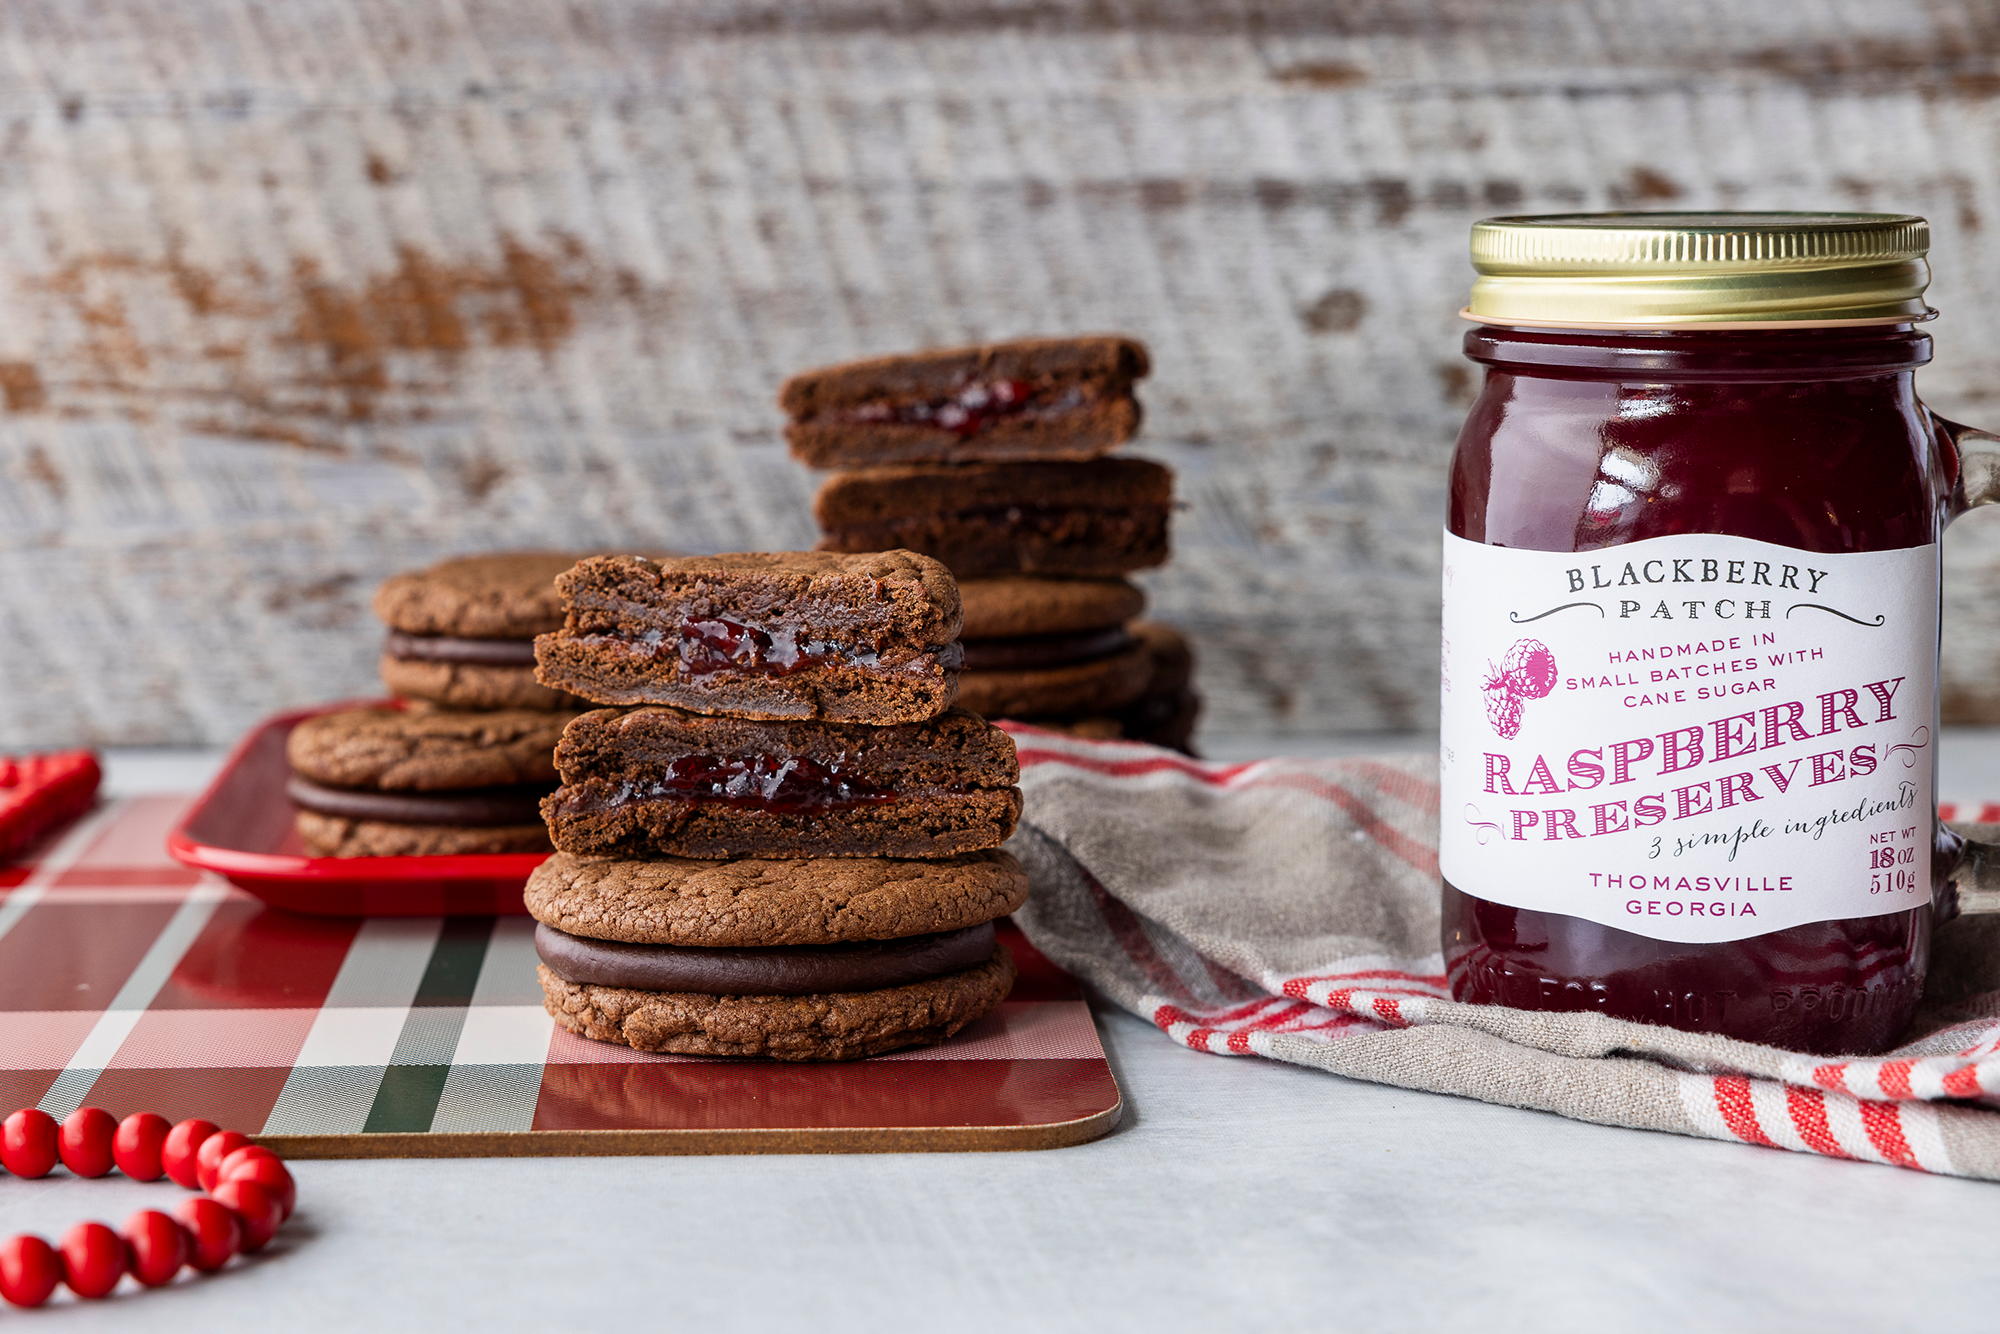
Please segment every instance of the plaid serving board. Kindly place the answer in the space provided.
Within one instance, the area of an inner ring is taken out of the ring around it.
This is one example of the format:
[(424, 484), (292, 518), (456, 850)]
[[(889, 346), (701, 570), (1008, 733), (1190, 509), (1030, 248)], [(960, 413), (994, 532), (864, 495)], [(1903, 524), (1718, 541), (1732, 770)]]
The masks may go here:
[(1023, 978), (998, 1010), (941, 1046), (832, 1066), (657, 1056), (574, 1037), (546, 1015), (537, 981), (529, 917), (321, 919), (278, 911), (216, 877), (169, 861), (163, 840), (188, 805), (187, 797), (145, 797), (109, 803), (21, 864), (0, 867), (0, 1110), (36, 1104), (58, 1118), (89, 1102), (121, 1116), (144, 1107), (174, 1119), (197, 1115), (255, 1135), (292, 1155), (323, 1157), (1012, 1149), (1055, 1147), (1094, 1138), (1116, 1123), (1120, 1099), (1090, 1016), (1074, 985), (1002, 923)]

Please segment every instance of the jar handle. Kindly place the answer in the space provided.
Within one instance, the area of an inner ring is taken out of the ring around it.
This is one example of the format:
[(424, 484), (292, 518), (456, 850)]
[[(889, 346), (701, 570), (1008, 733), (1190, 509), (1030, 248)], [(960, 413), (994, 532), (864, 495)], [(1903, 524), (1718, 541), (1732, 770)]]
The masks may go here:
[(1944, 517), (1946, 524), (1972, 509), (2000, 501), (2000, 435), (1953, 422), (1927, 410), (1936, 433), (1951, 488)]
[[(1951, 488), (1946, 501), (1944, 519), (1948, 523), (1971, 509), (2000, 502), (2000, 435), (1965, 426), (1929, 412)], [(1945, 889), (1938, 908), (1940, 924), (1959, 914), (2000, 913), (2000, 845), (1969, 839), (1940, 824), (1935, 852), (1947, 867)]]

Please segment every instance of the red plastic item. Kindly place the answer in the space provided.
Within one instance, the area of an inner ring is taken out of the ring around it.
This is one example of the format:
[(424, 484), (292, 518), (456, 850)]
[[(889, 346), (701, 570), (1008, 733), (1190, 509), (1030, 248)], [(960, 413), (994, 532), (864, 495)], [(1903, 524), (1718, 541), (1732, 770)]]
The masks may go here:
[(128, 1116), (118, 1123), (112, 1146), (113, 1157), (119, 1170), (133, 1180), (148, 1182), (159, 1179), (164, 1173), (162, 1151), (171, 1127), (164, 1117), (152, 1112), (137, 1112)]
[(167, 1177), (187, 1189), (196, 1189), (200, 1187), (197, 1157), (200, 1146), (208, 1138), (218, 1133), (221, 1128), (211, 1121), (191, 1118), (175, 1124), (162, 1143), (162, 1165)]
[(86, 1106), (79, 1108), (62, 1122), (58, 1137), (59, 1153), (66, 1168), (78, 1177), (97, 1178), (108, 1174), (115, 1164), (114, 1141), (118, 1128), (118, 1120), (101, 1108)]
[(65, 1282), (80, 1298), (95, 1299), (109, 1295), (127, 1269), (128, 1255), (124, 1239), (102, 1222), (87, 1221), (76, 1224), (64, 1233), (57, 1247), (62, 1259)]
[(60, 1255), (44, 1238), (22, 1233), (0, 1241), (0, 1297), (18, 1307), (38, 1307), (46, 1302), (62, 1279), (63, 1267)]
[(297, 810), (284, 791), (291, 772), (284, 750), (291, 729), (306, 718), (342, 709), (401, 707), (397, 700), (357, 700), (276, 715), (258, 725), (238, 743), (214, 781), (167, 838), (167, 852), (184, 865), (215, 872), (273, 906), (294, 912), (338, 916), (426, 916), (464, 914), (523, 914), (522, 890), (529, 875), (547, 853), (349, 858), (307, 856), (293, 826)]
[(50, 829), (83, 813), (92, 806), (101, 778), (101, 770), (94, 752), (83, 750), (22, 757), (0, 756), (0, 862), (25, 850)]
[(242, 1249), (242, 1224), (237, 1214), (212, 1198), (197, 1196), (182, 1200), (175, 1208), (174, 1217), (187, 1230), (190, 1246), (187, 1264), (203, 1273), (217, 1271)]
[(200, 1188), (212, 1194), (219, 1179), (219, 1172), (223, 1160), (236, 1150), (250, 1144), (249, 1137), (233, 1130), (223, 1130), (204, 1139), (196, 1155), (197, 1178)]
[(296, 1205), (296, 1183), (278, 1155), (262, 1146), (253, 1144), (237, 1149), (224, 1159), (218, 1173), (218, 1181), (247, 1180), (262, 1186), (278, 1198), (284, 1218), (289, 1218)]
[(261, 1250), (269, 1242), (285, 1219), (282, 1205), (277, 1195), (256, 1182), (234, 1177), (217, 1185), (210, 1194), (214, 1200), (237, 1215), (243, 1230), (242, 1250), (247, 1254)]
[(188, 1234), (174, 1218), (157, 1210), (140, 1210), (126, 1219), (122, 1232), (129, 1249), (130, 1271), (138, 1282), (148, 1287), (161, 1286), (171, 1281), (188, 1260), (190, 1241)]
[(58, 1125), (50, 1115), (35, 1108), (24, 1108), (13, 1113), (0, 1123), (0, 1166), (12, 1175), (26, 1179), (36, 1179), (47, 1175), (59, 1160)]

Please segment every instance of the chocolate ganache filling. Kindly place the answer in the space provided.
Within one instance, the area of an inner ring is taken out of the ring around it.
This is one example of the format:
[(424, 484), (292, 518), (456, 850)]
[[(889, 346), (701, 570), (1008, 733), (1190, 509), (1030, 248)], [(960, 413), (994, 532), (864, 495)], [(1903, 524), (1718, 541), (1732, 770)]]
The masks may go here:
[(1096, 630), (1067, 634), (964, 641), (964, 669), (971, 672), (1039, 669), (1079, 664), (1103, 658), (1129, 649), (1135, 641), (1123, 626), (1113, 626)]
[(299, 807), (329, 816), (391, 823), (493, 828), (541, 824), (539, 802), (553, 790), (553, 785), (532, 784), (482, 789), (465, 789), (421, 793), (344, 789), (325, 786), (294, 773), (287, 783), (287, 793)]
[(539, 923), (534, 937), (538, 954), (549, 970), (568, 982), (656, 992), (689, 992), (713, 995), (806, 995), (873, 990), (910, 984), (984, 964), (995, 952), (995, 937), (991, 922), (956, 931), (882, 941), (759, 948), (649, 945), (597, 940), (572, 935)]
[(535, 663), (533, 639), (470, 639), (445, 636), (424, 636), (392, 631), (386, 637), (385, 654), (398, 659), (481, 665), (532, 667)]

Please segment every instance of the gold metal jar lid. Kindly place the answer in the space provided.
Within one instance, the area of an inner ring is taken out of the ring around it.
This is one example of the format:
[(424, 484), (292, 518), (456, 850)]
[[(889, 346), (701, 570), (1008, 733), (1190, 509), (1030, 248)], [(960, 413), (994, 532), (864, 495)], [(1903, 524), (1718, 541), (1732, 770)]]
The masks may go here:
[(1928, 284), (1928, 223), (1914, 215), (1862, 213), (1626, 213), (1490, 217), (1472, 228), (1471, 255), (1477, 273), (1466, 317), (1494, 324), (1598, 328), (1670, 328), (1712, 324), (1785, 326), (1911, 322), (1935, 315), (1921, 298)]

